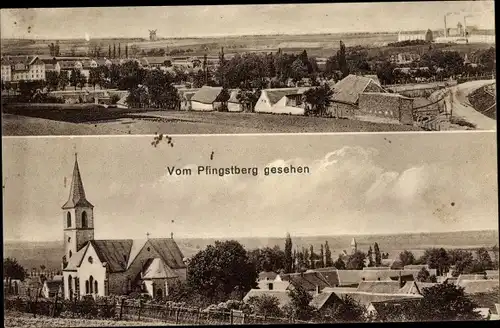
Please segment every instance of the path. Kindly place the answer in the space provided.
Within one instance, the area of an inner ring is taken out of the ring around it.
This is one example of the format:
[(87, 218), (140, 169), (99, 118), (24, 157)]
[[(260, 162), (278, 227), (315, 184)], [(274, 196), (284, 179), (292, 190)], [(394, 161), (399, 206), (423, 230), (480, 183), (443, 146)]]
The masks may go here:
[(469, 103), (467, 96), (475, 90), (481, 87), (495, 82), (495, 80), (479, 80), (477, 81), (470, 81), (450, 88), (451, 92), (451, 96), (446, 99), (448, 107), (451, 100), (453, 111), (452, 115), (458, 116), (475, 125), (477, 130), (496, 130), (496, 120), (490, 118), (475, 110)]

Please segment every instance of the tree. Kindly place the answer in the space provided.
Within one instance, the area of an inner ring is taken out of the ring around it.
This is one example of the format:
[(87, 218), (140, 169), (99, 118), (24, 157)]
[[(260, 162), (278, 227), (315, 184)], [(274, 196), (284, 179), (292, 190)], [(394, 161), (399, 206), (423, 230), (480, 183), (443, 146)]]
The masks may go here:
[(340, 48), (337, 54), (338, 61), (339, 65), (339, 68), (342, 73), (342, 78), (344, 78), (349, 75), (349, 70), (346, 59), (346, 52), (344, 43), (341, 40), (340, 43)]
[(257, 273), (263, 271), (270, 272), (268, 271), (278, 272), (285, 268), (285, 253), (277, 246), (272, 248), (268, 247), (255, 249), (248, 252), (248, 256), (250, 261), (255, 265)]
[(313, 245), (310, 245), (309, 264), (310, 269), (315, 269), (315, 264), (316, 254), (314, 252)]
[(111, 55), (112, 57), (111, 49), (111, 45), (109, 45), (108, 50), (108, 58), (112, 58)]
[(413, 253), (407, 250), (405, 250), (399, 254), (399, 259), (401, 263), (403, 266), (415, 264), (415, 258)]
[(70, 77), (69, 80), (72, 87), (73, 85), (76, 91), (77, 86), (78, 87), (81, 80), (81, 72), (78, 70), (74, 69), (72, 70), (71, 71)]
[(21, 266), (18, 262), (16, 258), (11, 258), (9, 257), (3, 260), (3, 266), (4, 278), (17, 279), (24, 281), (27, 275), (25, 268)]
[(388, 61), (384, 61), (377, 69), (376, 73), (382, 85), (390, 84), (394, 84), (396, 79), (396, 77), (394, 73), (395, 65)]
[(52, 43), (48, 45), (49, 49), (50, 56), (56, 57), (54, 56), (56, 56), (55, 53), (55, 45), (56, 44)]
[(125, 47), (125, 58), (128, 58), (128, 44), (126, 44)]
[(274, 296), (265, 294), (260, 296), (253, 296), (249, 298), (247, 302), (250, 306), (252, 310), (252, 312), (258, 315), (270, 317), (282, 317), (282, 312), (279, 306), (280, 306), (279, 299)]
[(129, 93), (127, 96), (126, 101), (127, 105), (132, 106), (130, 107), (140, 108), (145, 107), (149, 105), (149, 98), (148, 91), (146, 87), (142, 85), (129, 89)]
[(424, 267), (422, 267), (419, 271), (417, 275), (417, 281), (422, 282), (430, 282), (430, 274), (428, 270)]
[(458, 286), (451, 284), (445, 282), (422, 290), (423, 297), (420, 302), (418, 309), (418, 317), (423, 321), (453, 321), (478, 320), (482, 317), (474, 310), (479, 306), (465, 295), (463, 287)]
[(486, 248), (482, 247), (476, 251), (476, 256), (479, 266), (482, 270), (480, 271), (489, 270), (493, 270), (494, 267), (493, 262)]
[(340, 302), (337, 302), (321, 311), (321, 321), (330, 322), (342, 323), (343, 322), (363, 322), (365, 319), (367, 313), (365, 307), (356, 301), (349, 295), (346, 295), (342, 297)]
[(310, 269), (310, 257), (309, 252), (307, 248), (303, 248), (303, 251), (302, 251), (304, 255), (304, 264), (307, 269)]
[(255, 266), (249, 259), (246, 251), (241, 244), (233, 240), (222, 242), (218, 241), (199, 252), (192, 257), (188, 268), (187, 279), (188, 284), (197, 292), (209, 298), (215, 298), (226, 297), (234, 291), (237, 290), (243, 293), (247, 292), (256, 285), (257, 274)]
[(327, 267), (329, 267), (333, 266), (333, 262), (330, 249), (328, 242), (329, 241), (325, 241), (325, 266)]
[(349, 256), (348, 260), (346, 265), (347, 269), (354, 270), (362, 270), (365, 266), (364, 262), (366, 257), (366, 254), (360, 251), (356, 251), (355, 253)]
[(428, 29), (425, 35), (425, 41), (428, 42), (433, 42), (433, 34), (431, 30), (429, 29)]
[(453, 276), (458, 276), (464, 273), (472, 273), (474, 268), (474, 259), (472, 253), (468, 251), (457, 249), (452, 249), (448, 251), (449, 259), (450, 264), (456, 266), (453, 272)]
[(91, 68), (89, 74), (89, 81), (88, 81), (93, 87), (95, 91), (95, 85), (100, 85), (101, 87), (102, 81), (101, 71), (100, 68)]
[(304, 92), (303, 99), (306, 103), (310, 106), (306, 112), (307, 116), (308, 115), (326, 116), (327, 109), (330, 105), (332, 101), (331, 98), (334, 92), (330, 88), (328, 84), (323, 85), (315, 88), (311, 88)]
[(284, 268), (286, 273), (291, 273), (292, 271), (292, 263), (293, 265), (292, 258), (292, 241), (289, 233), (287, 233), (285, 242), (284, 257), (284, 262), (285, 267)]
[(294, 288), (289, 292), (290, 298), (290, 304), (289, 311), (288, 315), (292, 315), (295, 319), (302, 320), (308, 320), (312, 317), (314, 312), (314, 308), (309, 305), (310, 301), (312, 300), (312, 296), (300, 285)]
[(46, 71), (46, 85), (49, 92), (52, 90), (56, 90), (59, 85), (59, 74), (55, 71)]
[(118, 51), (118, 57), (121, 58), (121, 45), (119, 42)]
[(344, 270), (346, 269), (346, 265), (345, 263), (340, 256), (338, 258), (333, 265), (336, 269), (340, 270)]
[(369, 246), (369, 249), (367, 253), (367, 257), (369, 261), (368, 266), (369, 267), (373, 267), (374, 264), (373, 259), (373, 251), (371, 246)]
[(320, 257), (318, 265), (319, 268), (321, 268), (325, 267), (324, 254), (324, 247), (322, 243), (320, 246)]
[(68, 77), (67, 71), (61, 71), (59, 75), (58, 84), (59, 88), (63, 90), (65, 90), (66, 87), (70, 81)]
[(447, 253), (444, 248), (432, 248), (425, 251), (422, 257), (423, 262), (427, 264), (432, 269), (437, 269), (437, 275), (441, 275), (448, 271), (449, 265), (449, 258)]
[(216, 100), (216, 102), (222, 103), (221, 104), (220, 111), (227, 111), (228, 107), (227, 108), (227, 103), (230, 98), (230, 94), (227, 88), (223, 87), (220, 94), (218, 96)]
[[(179, 101), (179, 96), (176, 89), (173, 86), (169, 76), (158, 70), (151, 70), (146, 73), (146, 76), (144, 80), (144, 85), (148, 88), (149, 103), (152, 107), (159, 108), (176, 108)], [(135, 81), (129, 80), (130, 83), (135, 83)]]
[(291, 77), (296, 81), (297, 81), (307, 76), (307, 66), (298, 58), (292, 63), (291, 68)]
[(381, 262), (382, 258), (378, 243), (375, 242), (374, 244), (375, 262), (375, 266), (381, 266)]
[(116, 46), (117, 45), (113, 44), (113, 58), (116, 58)]

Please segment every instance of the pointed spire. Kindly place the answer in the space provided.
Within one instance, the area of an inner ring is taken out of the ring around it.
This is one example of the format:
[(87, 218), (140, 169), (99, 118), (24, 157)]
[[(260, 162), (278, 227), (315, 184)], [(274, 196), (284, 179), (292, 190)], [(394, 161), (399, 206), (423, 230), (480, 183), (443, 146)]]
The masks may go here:
[(351, 242), (351, 246), (357, 246), (357, 243), (354, 237), (353, 237)]
[(75, 161), (72, 179), (70, 190), (69, 198), (67, 202), (63, 205), (63, 209), (73, 208), (77, 206), (81, 206), (94, 207), (86, 198), (82, 180), (81, 175), (79, 169), (77, 157), (77, 153), (75, 151)]

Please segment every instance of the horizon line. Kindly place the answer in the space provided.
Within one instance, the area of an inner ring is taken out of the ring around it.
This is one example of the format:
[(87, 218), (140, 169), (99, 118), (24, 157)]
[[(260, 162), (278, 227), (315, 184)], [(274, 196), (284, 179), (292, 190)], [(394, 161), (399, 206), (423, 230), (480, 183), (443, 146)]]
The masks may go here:
[[(499, 228), (491, 228), (489, 229), (458, 230), (438, 231), (419, 231), (401, 232), (367, 233), (347, 233), (339, 234), (317, 235), (295, 235), (296, 238), (323, 237), (357, 236), (359, 237), (374, 236), (402, 235), (421, 234), (440, 234), (444, 233), (477, 232), (492, 232), (499, 231)], [(286, 238), (286, 234), (283, 236), (235, 236), (231, 237), (223, 236), (197, 237), (190, 237), (184, 236), (178, 237), (174, 237), (174, 239), (216, 239), (225, 240), (244, 239), (265, 238), (269, 239), (273, 238), (281, 239)], [(41, 240), (12, 239), (11, 239), (4, 239), (4, 243), (21, 242), (63, 242), (63, 239)], [(124, 239), (135, 240), (145, 239), (143, 238), (117, 238), (116, 240)], [(160, 238), (171, 238), (169, 237), (153, 237), (149, 239)], [(109, 240), (107, 239), (94, 239), (97, 240)], [(291, 234), (292, 239), (293, 241), (294, 236)], [(108, 239), (112, 241), (116, 239)]]

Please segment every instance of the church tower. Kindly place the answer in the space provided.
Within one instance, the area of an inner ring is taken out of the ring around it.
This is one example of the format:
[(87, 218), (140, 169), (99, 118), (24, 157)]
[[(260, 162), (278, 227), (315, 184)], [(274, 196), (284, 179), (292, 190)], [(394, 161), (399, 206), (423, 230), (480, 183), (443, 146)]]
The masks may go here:
[(357, 243), (355, 239), (356, 238), (352, 238), (351, 245), (350, 243), (351, 248), (351, 252), (352, 254), (356, 253), (357, 249)]
[(94, 223), (93, 210), (94, 206), (86, 199), (84, 188), (80, 173), (76, 153), (75, 156), (75, 162), (68, 201), (62, 206), (63, 214), (64, 240), (64, 245), (65, 251), (63, 259), (63, 266), (64, 268), (68, 260), (90, 240), (94, 240)]

